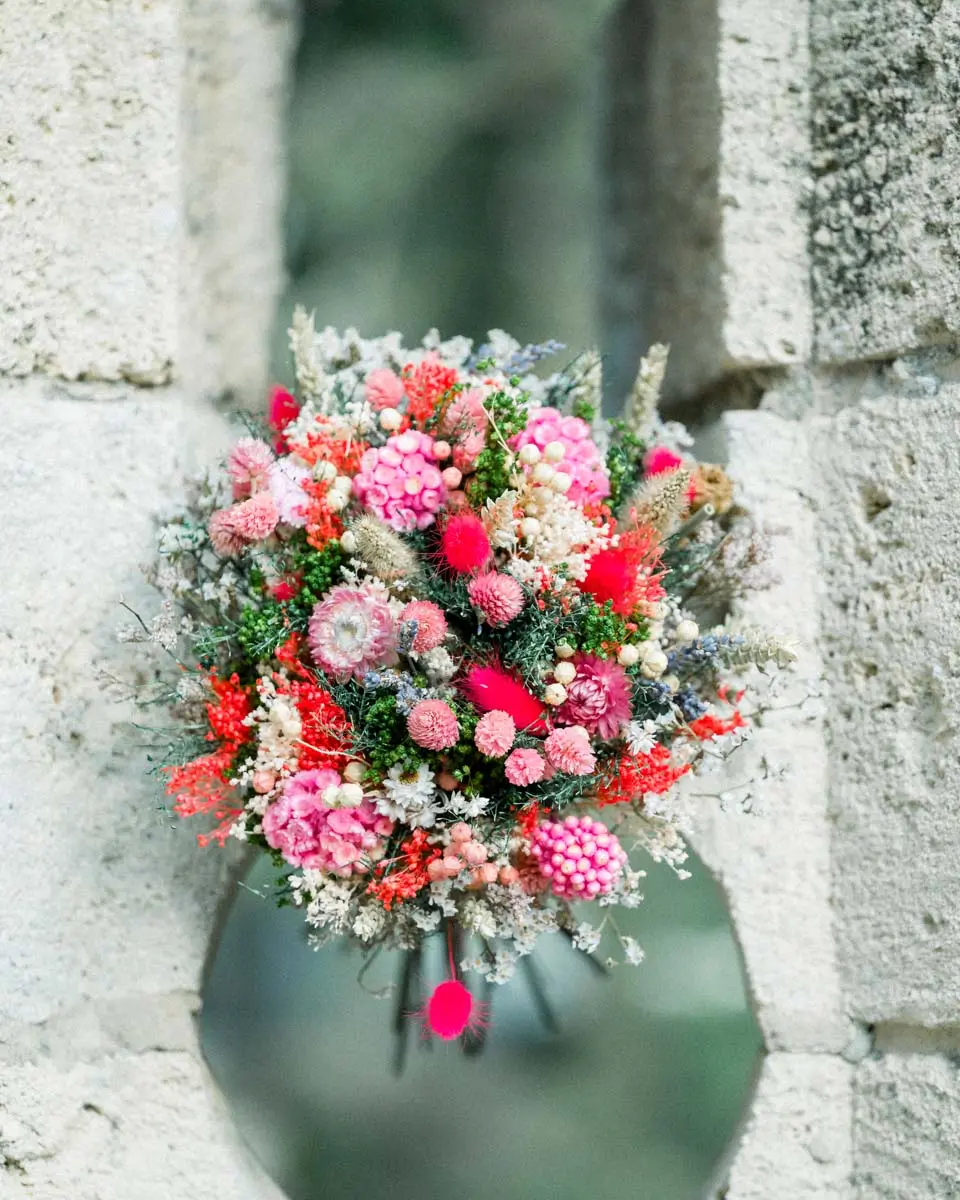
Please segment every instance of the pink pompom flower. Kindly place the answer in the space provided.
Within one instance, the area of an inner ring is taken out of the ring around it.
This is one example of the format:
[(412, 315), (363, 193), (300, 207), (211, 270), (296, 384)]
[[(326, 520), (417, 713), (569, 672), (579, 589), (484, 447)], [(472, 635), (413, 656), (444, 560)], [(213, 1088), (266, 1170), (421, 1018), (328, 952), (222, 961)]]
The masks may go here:
[(457, 743), (459, 736), (459, 725), (455, 714), (448, 704), (441, 700), (422, 700), (412, 707), (407, 719), (407, 729), (413, 741), (423, 748), (436, 751), (450, 748)]
[(235, 528), (230, 508), (213, 512), (208, 523), (208, 533), (215, 552), (222, 557), (232, 557), (240, 553), (244, 548), (246, 544)]
[(324, 670), (338, 676), (361, 676), (373, 667), (386, 664), (395, 659), (396, 647), (394, 622), (384, 595), (371, 587), (354, 588), (347, 585), (338, 585), (331, 589), (325, 598), (314, 607), (308, 626), (308, 640), (315, 662)]
[(215, 550), (220, 554), (227, 556), (239, 553), (245, 544), (264, 540), (272, 534), (279, 520), (279, 513), (273, 497), (267, 492), (259, 492), (248, 499), (212, 514), (208, 526), (208, 532)]
[(445, 522), (441, 536), (439, 553), (443, 561), (450, 569), (459, 574), (469, 574), (482, 568), (489, 559), (492, 552), (491, 545), (482, 520), (472, 512), (466, 511), (452, 516)]
[(492, 572), (488, 572), (475, 577), (468, 585), (468, 594), (471, 602), (491, 627), (498, 628), (506, 625), (522, 611), (525, 603), (525, 598), (522, 586), (513, 576)]
[(563, 415), (552, 407), (542, 407), (531, 414), (524, 430), (510, 441), (511, 448), (518, 450), (531, 443), (542, 451), (552, 442), (559, 442), (564, 448), (564, 458), (555, 464), (556, 468), (570, 477), (572, 482), (565, 495), (575, 504), (601, 500), (610, 495), (610, 486), (599, 449), (592, 440), (590, 426), (580, 418)]
[(537, 783), (544, 777), (544, 759), (536, 750), (528, 748), (519, 748), (512, 751), (507, 758), (505, 764), (505, 774), (508, 781), (516, 786), (525, 787)]
[(400, 613), (400, 623), (416, 622), (416, 632), (412, 644), (413, 651), (418, 654), (426, 653), (440, 645), (446, 636), (448, 627), (445, 616), (441, 608), (431, 601), (417, 600), (407, 604)]
[(581, 728), (562, 728), (554, 731), (546, 739), (544, 745), (548, 763), (557, 770), (569, 775), (584, 776), (592, 774), (596, 767), (596, 759), (587, 735)]
[(531, 854), (537, 864), (540, 874), (547, 880), (554, 895), (564, 899), (591, 899), (612, 891), (627, 861), (627, 856), (617, 837), (600, 822), (587, 816), (570, 815), (561, 822), (544, 822), (535, 828), (531, 841)]
[(604, 739), (615, 737), (632, 716), (630, 679), (618, 663), (588, 654), (578, 654), (572, 660), (577, 672), (576, 677), (567, 687), (567, 700), (557, 711), (557, 720), (572, 725), (581, 725), (592, 734), (597, 733)]
[(374, 410), (379, 411), (389, 408), (396, 408), (400, 403), (404, 394), (404, 388), (403, 381), (392, 371), (387, 368), (379, 368), (370, 372), (365, 378), (366, 399)]
[(647, 478), (678, 469), (683, 465), (683, 458), (665, 447), (655, 447), (648, 451), (644, 458), (644, 470)]
[(368, 799), (348, 808), (332, 808), (324, 803), (323, 796), (327, 788), (339, 786), (342, 780), (336, 771), (324, 768), (300, 772), (286, 780), (281, 798), (267, 807), (262, 823), (264, 837), (270, 846), (280, 851), (286, 861), (295, 866), (325, 871), (341, 877), (367, 873), (369, 865), (383, 857), (386, 839), (393, 832), (394, 824), (389, 818), (379, 814)]
[(390, 437), (383, 447), (367, 449), (361, 459), (360, 470), (354, 479), (354, 492), (365, 507), (399, 533), (428, 528), (447, 499), (441, 472), (436, 463), (433, 449), (434, 439), (429, 435), (413, 429)]
[(516, 735), (516, 726), (512, 717), (503, 710), (494, 710), (485, 714), (477, 724), (474, 735), (475, 744), (482, 754), (492, 758), (502, 758), (510, 750)]
[(227, 459), (227, 471), (232, 483), (234, 500), (248, 498), (252, 493), (263, 490), (268, 486), (269, 472), (275, 461), (273, 452), (263, 440), (252, 438), (242, 438), (232, 447)]

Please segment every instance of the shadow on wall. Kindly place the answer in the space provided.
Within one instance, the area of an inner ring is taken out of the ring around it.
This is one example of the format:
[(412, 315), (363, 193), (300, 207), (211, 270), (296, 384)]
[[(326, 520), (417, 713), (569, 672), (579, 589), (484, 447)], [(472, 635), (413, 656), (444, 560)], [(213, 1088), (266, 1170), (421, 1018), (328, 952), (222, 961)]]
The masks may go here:
[[(699, 1195), (739, 1116), (759, 1045), (725, 908), (706, 870), (696, 863), (689, 881), (652, 866), (646, 903), (621, 924), (647, 951), (647, 963), (600, 980), (563, 945), (539, 960), (563, 1028), (557, 1037), (544, 1033), (522, 977), (495, 991), (495, 1022), (485, 1054), (468, 1061), (449, 1045), (414, 1054), (402, 1079), (390, 1075), (392, 1005), (357, 988), (358, 957), (335, 948), (309, 953), (299, 913), (274, 908), (266, 868), (241, 889), (207, 988), (202, 1026), (205, 1049), (247, 1138), (293, 1200), (349, 1200), (368, 1195), (415, 1200), (458, 1194), (474, 1200), (597, 1200), (628, 1195), (647, 1200), (691, 1200)], [(431, 326), (480, 338), (490, 326), (506, 328), (523, 341), (557, 337), (575, 350), (597, 339), (599, 58), (608, 0), (409, 0), (321, 1), (306, 5), (292, 114), (288, 254), (291, 284), (279, 307), (274, 357), (278, 378), (288, 379), (285, 331), (294, 302), (316, 309), (318, 324), (353, 325), (371, 335), (393, 327), (416, 339)], [(386, 955), (365, 981), (372, 988), (392, 981)]]

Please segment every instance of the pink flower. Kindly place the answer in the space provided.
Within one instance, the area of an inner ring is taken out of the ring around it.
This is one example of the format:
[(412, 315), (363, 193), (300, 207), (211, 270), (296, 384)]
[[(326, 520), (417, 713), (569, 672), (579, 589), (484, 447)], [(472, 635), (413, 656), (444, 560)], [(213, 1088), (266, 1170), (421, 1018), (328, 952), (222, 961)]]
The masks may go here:
[(442, 643), (447, 633), (447, 623), (443, 611), (434, 602), (421, 600), (408, 603), (400, 612), (400, 623), (416, 622), (416, 632), (411, 646), (416, 654), (422, 654), (434, 649)]
[(368, 799), (349, 808), (331, 808), (323, 802), (324, 791), (342, 782), (338, 772), (328, 769), (301, 771), (286, 781), (281, 798), (267, 808), (262, 823), (264, 837), (270, 846), (280, 851), (291, 865), (326, 871), (341, 877), (367, 873), (371, 864), (383, 856), (386, 839), (395, 827), (390, 819), (379, 814)]
[(445, 522), (440, 541), (440, 555), (444, 563), (452, 570), (460, 574), (468, 574), (482, 567), (488, 560), (491, 554), (491, 545), (482, 520), (472, 512), (463, 512), (452, 516)]
[(512, 717), (503, 710), (493, 710), (482, 717), (476, 727), (474, 737), (475, 744), (482, 754), (492, 758), (502, 758), (510, 750), (516, 735), (516, 726)]
[(227, 464), (227, 471), (233, 486), (233, 496), (235, 500), (240, 500), (266, 488), (270, 469), (274, 462), (274, 454), (266, 443), (259, 439), (243, 438), (235, 444), (228, 455)]
[(339, 584), (331, 589), (323, 600), (314, 607), (308, 626), (308, 640), (315, 661), (322, 669), (339, 676), (361, 676), (369, 669), (395, 659), (395, 633), (393, 620), (385, 598), (371, 587), (356, 588)]
[(560, 442), (564, 447), (564, 458), (554, 464), (557, 470), (568, 475), (573, 481), (565, 496), (576, 504), (605, 499), (611, 492), (600, 451), (592, 440), (589, 425), (580, 418), (564, 416), (554, 408), (544, 407), (535, 411), (530, 417), (524, 430), (510, 441), (511, 448), (518, 450), (531, 443), (542, 451), (550, 442)]
[(403, 381), (392, 371), (386, 368), (372, 370), (365, 379), (366, 397), (372, 408), (378, 412), (388, 408), (396, 408), (404, 396), (404, 388)]
[(517, 786), (524, 787), (537, 783), (544, 777), (544, 761), (542, 757), (536, 750), (527, 748), (519, 748), (511, 752), (505, 761), (505, 774), (508, 781)]
[(278, 522), (279, 516), (275, 502), (269, 492), (258, 492), (250, 498), (212, 515), (208, 524), (208, 532), (215, 550), (221, 555), (228, 556), (238, 553), (246, 543), (263, 540), (273, 532)]
[(577, 654), (572, 661), (578, 673), (575, 678), (567, 687), (567, 700), (557, 711), (557, 719), (571, 725), (581, 725), (592, 734), (597, 732), (604, 739), (615, 737), (623, 725), (631, 719), (632, 713), (630, 681), (623, 668), (616, 662), (604, 660), (589, 654)]
[(268, 478), (268, 489), (276, 504), (280, 522), (300, 529), (306, 525), (306, 512), (311, 499), (303, 489), (303, 485), (310, 477), (310, 471), (287, 457), (279, 459), (271, 465)]
[(592, 774), (596, 767), (596, 759), (587, 736), (581, 729), (571, 728), (563, 728), (554, 731), (546, 739), (544, 745), (548, 763), (557, 770), (570, 775), (583, 776)]
[(653, 476), (680, 468), (683, 464), (683, 459), (665, 447), (654, 447), (644, 456), (644, 469), (647, 477)]
[(443, 433), (453, 441), (453, 465), (463, 473), (471, 472), (477, 458), (485, 447), (488, 418), (483, 404), (484, 396), (482, 389), (472, 388), (455, 397), (444, 413), (441, 427)]
[(570, 815), (562, 822), (544, 822), (535, 828), (531, 842), (531, 855), (536, 861), (541, 875), (548, 880), (554, 894), (563, 899), (590, 899), (612, 891), (628, 859), (618, 839), (600, 822), (587, 816)]
[(496, 628), (506, 625), (517, 616), (524, 607), (525, 599), (522, 585), (512, 576), (491, 571), (473, 578), (468, 585), (468, 594), (471, 602), (482, 614), (484, 618), (491, 627)]
[(437, 512), (446, 501), (446, 490), (433, 453), (434, 440), (430, 435), (414, 430), (408, 430), (404, 433), (389, 437), (384, 447), (367, 449), (361, 460), (360, 469), (354, 480), (354, 491), (361, 503), (396, 531), (403, 532), (426, 528), (435, 521)]
[(215, 552), (222, 557), (231, 557), (240, 553), (245, 545), (244, 539), (236, 532), (230, 509), (214, 511), (208, 523), (208, 533)]
[(407, 728), (412, 740), (425, 749), (434, 750), (448, 749), (457, 743), (459, 736), (459, 728), (456, 716), (448, 704), (440, 700), (422, 700), (412, 707), (407, 719)]

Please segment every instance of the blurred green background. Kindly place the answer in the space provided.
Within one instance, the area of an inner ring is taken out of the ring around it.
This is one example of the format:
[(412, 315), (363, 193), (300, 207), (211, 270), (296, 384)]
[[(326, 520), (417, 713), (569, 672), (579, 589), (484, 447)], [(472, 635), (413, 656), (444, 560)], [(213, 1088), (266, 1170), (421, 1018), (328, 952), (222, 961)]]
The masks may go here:
[[(645, 946), (647, 962), (600, 979), (563, 943), (537, 956), (562, 1028), (557, 1036), (544, 1032), (522, 976), (495, 991), (491, 1036), (483, 1056), (465, 1060), (453, 1046), (414, 1047), (402, 1078), (390, 1074), (392, 1004), (357, 987), (358, 957), (337, 948), (309, 951), (300, 914), (273, 907), (268, 870), (255, 870), (240, 891), (207, 987), (202, 1025), (205, 1050), (250, 1143), (292, 1200), (440, 1200), (454, 1193), (470, 1200), (694, 1200), (699, 1197), (742, 1112), (760, 1042), (745, 996), (740, 963), (721, 896), (704, 868), (696, 861), (686, 882), (649, 863), (645, 903), (618, 923)], [(273, 359), (278, 380), (290, 379), (285, 330), (294, 302), (316, 310), (318, 324), (353, 325), (369, 337), (392, 328), (418, 339), (431, 326), (480, 338), (491, 327), (506, 328), (523, 342), (556, 337), (575, 349), (603, 340), (597, 325), (599, 186), (596, 152), (602, 105), (600, 47), (609, 0), (316, 0), (305, 5), (290, 124), (290, 171), (287, 228), (289, 287), (278, 309)], [(365, 981), (370, 989), (391, 983), (395, 966), (384, 956)]]

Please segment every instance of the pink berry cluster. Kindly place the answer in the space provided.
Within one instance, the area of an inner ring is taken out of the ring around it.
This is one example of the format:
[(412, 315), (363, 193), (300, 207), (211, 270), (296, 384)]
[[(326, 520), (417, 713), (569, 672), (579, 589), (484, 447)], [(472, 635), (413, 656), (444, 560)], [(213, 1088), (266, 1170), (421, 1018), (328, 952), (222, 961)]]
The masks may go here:
[(565, 495), (576, 504), (605, 499), (610, 493), (609, 483), (600, 452), (592, 439), (589, 425), (580, 418), (562, 415), (557, 409), (543, 406), (531, 415), (525, 428), (510, 445), (518, 451), (527, 445), (533, 444), (542, 452), (551, 443), (560, 443), (564, 449), (564, 457), (556, 464), (557, 469), (570, 477), (572, 482)]
[(429, 878), (433, 881), (456, 878), (463, 870), (469, 869), (471, 874), (471, 886), (478, 887), (493, 883), (511, 884), (517, 881), (519, 874), (515, 867), (507, 866), (498, 868), (496, 864), (488, 861), (488, 851), (486, 846), (475, 838), (474, 832), (466, 822), (458, 822), (450, 829), (450, 842), (443, 857), (430, 862), (427, 869)]
[(543, 822), (535, 829), (532, 837), (531, 852), (542, 876), (548, 880), (554, 895), (566, 899), (591, 899), (610, 892), (628, 859), (618, 840), (602, 823), (588, 816), (570, 816), (559, 822)]
[(446, 490), (441, 471), (436, 462), (436, 447), (434, 439), (429, 435), (415, 430), (409, 430), (401, 434), (389, 437), (383, 447), (367, 449), (361, 460), (360, 469), (354, 480), (354, 491), (362, 504), (399, 533), (430, 527), (446, 498)]

